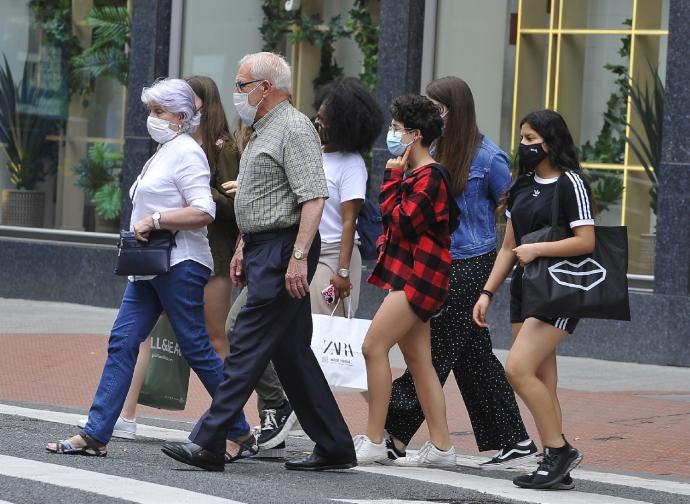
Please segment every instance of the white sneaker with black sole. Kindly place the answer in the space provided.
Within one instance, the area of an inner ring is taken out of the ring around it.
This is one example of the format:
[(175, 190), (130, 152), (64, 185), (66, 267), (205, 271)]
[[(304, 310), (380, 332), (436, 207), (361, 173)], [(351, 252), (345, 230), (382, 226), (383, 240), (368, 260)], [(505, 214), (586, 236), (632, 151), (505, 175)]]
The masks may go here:
[(507, 469), (521, 465), (525, 463), (537, 460), (537, 448), (533, 441), (529, 439), (518, 443), (510, 447), (502, 449), (490, 460), (479, 465), (480, 469), (485, 470), (502, 470)]
[[(137, 424), (136, 420), (128, 420), (120, 416), (116, 422), (113, 432), (112, 437), (123, 439), (136, 439)], [(77, 421), (77, 425), (81, 428), (84, 428), (89, 418), (85, 417)]]
[(456, 466), (456, 454), (453, 446), (448, 450), (444, 451), (440, 450), (428, 440), (415, 454), (408, 454), (404, 457), (397, 458), (392, 462), (396, 465), (406, 467), (452, 467)]

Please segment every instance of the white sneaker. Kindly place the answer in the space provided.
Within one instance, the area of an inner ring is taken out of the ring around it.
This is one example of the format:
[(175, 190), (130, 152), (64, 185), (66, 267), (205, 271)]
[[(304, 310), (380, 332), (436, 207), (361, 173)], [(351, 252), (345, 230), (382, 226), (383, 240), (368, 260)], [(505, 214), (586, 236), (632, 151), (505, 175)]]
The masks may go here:
[(387, 450), (385, 441), (378, 444), (374, 443), (365, 435), (358, 435), (353, 438), (357, 461), (360, 465), (373, 463), (379, 461), (383, 461), (387, 460)]
[(415, 467), (423, 466), (430, 467), (447, 467), (456, 465), (456, 455), (454, 447), (446, 451), (442, 451), (437, 448), (428, 440), (420, 449), (417, 453), (408, 455), (394, 460), (393, 463), (400, 466)]
[[(112, 437), (124, 439), (136, 439), (137, 424), (136, 420), (128, 420), (120, 416), (116, 422), (113, 432)], [(84, 428), (89, 417), (85, 417), (77, 421), (77, 425), (81, 428)]]

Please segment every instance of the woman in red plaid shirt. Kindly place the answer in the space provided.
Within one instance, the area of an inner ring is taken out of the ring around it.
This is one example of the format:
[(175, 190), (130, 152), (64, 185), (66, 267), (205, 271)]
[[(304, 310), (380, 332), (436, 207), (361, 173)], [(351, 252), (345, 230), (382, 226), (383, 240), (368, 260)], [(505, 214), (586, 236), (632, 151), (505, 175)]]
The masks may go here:
[(369, 415), (366, 435), (354, 436), (358, 464), (364, 464), (387, 459), (387, 451), (384, 439), (384, 426), (391, 393), (392, 377), (387, 353), (397, 343), (414, 378), (418, 396), (427, 421), (431, 439), (414, 455), (394, 460), (397, 465), (418, 465), (455, 466), (455, 451), (449, 438), (443, 392), (431, 360), (429, 319), (440, 311), (447, 297), (451, 264), (448, 196), (449, 190), (444, 179), (445, 168), (436, 165), (428, 150), (429, 146), (442, 132), (443, 122), (438, 109), (429, 99), (418, 95), (395, 97), (390, 108), (392, 120), (387, 139), (389, 151), (396, 157), (387, 162), (379, 198), (385, 233), (379, 240), (379, 259), (368, 282), (391, 291), (374, 316), (362, 348), (367, 367)]

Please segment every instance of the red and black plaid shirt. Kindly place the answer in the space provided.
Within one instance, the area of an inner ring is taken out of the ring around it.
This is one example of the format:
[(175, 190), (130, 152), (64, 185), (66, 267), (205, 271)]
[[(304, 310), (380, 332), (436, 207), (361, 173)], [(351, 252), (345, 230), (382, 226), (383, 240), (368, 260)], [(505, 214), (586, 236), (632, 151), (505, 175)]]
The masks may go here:
[(379, 199), (384, 228), (384, 233), (377, 242), (380, 253), (376, 265), (368, 281), (381, 288), (403, 290), (414, 311), (424, 322), (440, 311), (447, 297), (451, 262), (450, 248), (449, 216), (447, 200), (447, 189), (440, 172), (427, 165), (418, 168), (403, 179), (403, 171), (386, 169)]

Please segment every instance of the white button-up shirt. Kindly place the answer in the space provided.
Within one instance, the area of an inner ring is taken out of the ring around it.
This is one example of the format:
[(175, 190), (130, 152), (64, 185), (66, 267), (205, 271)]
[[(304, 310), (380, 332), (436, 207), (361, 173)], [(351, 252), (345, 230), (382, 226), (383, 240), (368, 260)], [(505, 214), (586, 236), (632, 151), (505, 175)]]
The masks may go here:
[[(133, 201), (133, 208), (130, 221), (130, 231), (133, 231), (134, 223), (157, 212), (170, 211), (192, 206), (199, 209), (215, 218), (215, 206), (210, 187), (210, 169), (204, 152), (197, 142), (187, 134), (180, 134), (160, 147), (144, 166), (141, 173), (130, 189), (129, 194)], [(180, 230), (175, 237), (176, 245), (171, 252), (171, 267), (186, 260), (193, 260), (213, 270), (213, 261), (207, 237), (207, 230), (205, 226), (194, 230)], [(136, 280), (148, 280), (155, 276), (136, 276)]]

